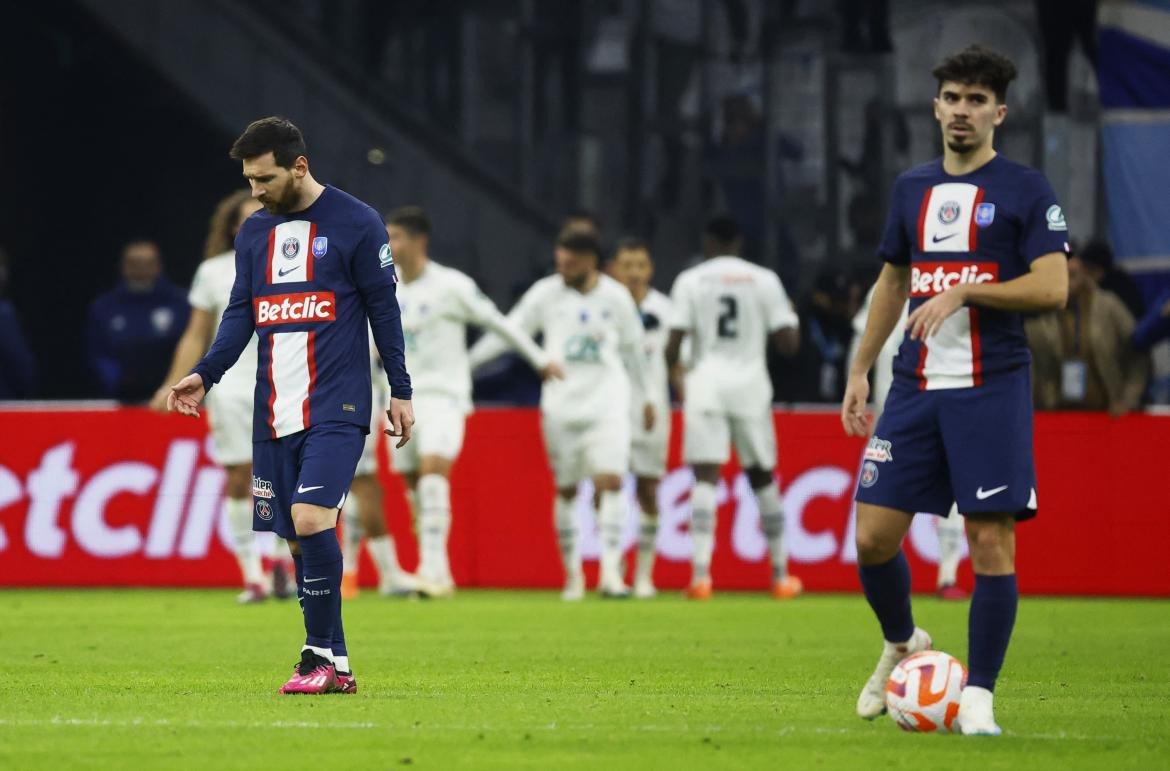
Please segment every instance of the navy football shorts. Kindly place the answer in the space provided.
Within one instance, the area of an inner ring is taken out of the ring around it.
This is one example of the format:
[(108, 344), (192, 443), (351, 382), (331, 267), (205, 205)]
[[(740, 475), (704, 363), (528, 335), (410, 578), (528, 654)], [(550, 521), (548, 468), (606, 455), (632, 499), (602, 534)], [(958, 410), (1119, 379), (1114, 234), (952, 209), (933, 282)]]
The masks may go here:
[(856, 493), (856, 501), (912, 512), (926, 512), (946, 516), (954, 502), (961, 514), (1012, 513), (1020, 521), (1037, 515), (1035, 470), (1033, 452), (1033, 416), (1030, 372), (1026, 366), (986, 378), (980, 387), (921, 391), (913, 381), (897, 378), (863, 457)]
[(291, 513), (293, 503), (306, 503), (329, 508), (341, 508), (347, 496), (364, 443), (365, 436), (361, 426), (340, 422), (326, 422), (278, 439), (253, 442), (253, 529), (257, 531), (273, 531), (285, 539), (296, 539)]

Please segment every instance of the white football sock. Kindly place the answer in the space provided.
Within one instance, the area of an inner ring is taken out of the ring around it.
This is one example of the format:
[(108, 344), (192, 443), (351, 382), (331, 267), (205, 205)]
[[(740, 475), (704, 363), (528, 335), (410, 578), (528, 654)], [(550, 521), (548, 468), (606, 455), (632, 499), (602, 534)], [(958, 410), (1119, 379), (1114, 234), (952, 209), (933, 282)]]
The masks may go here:
[(600, 495), (598, 517), (601, 545), (601, 575), (603, 584), (610, 583), (614, 584), (625, 583), (621, 567), (622, 555), (621, 544), (624, 508), (621, 491), (603, 491)]
[(574, 498), (564, 498), (559, 495), (554, 495), (554, 523), (563, 564), (567, 578), (581, 574), (582, 570), (580, 556), (578, 551), (577, 526)]
[(352, 573), (358, 570), (363, 529), (360, 514), (360, 505), (357, 500), (356, 496), (349, 496), (342, 511), (344, 522), (342, 542), (343, 560), (343, 568), (345, 573)]
[(340, 673), (352, 673), (349, 663), (348, 656), (334, 656), (334, 661), (333, 661), (336, 671)]
[(445, 583), (451, 580), (447, 549), (451, 520), (449, 481), (441, 474), (426, 474), (418, 480), (418, 499), (421, 506), (419, 514), (418, 529), (420, 556), (419, 574), (429, 581)]
[(304, 651), (309, 650), (326, 659), (333, 663), (334, 659), (333, 653), (331, 649), (308, 645), (304, 645), (301, 650)]
[(250, 499), (240, 499), (228, 498), (225, 502), (226, 515), (233, 543), (233, 549), (241, 570), (245, 584), (263, 584), (263, 574), (260, 555), (252, 528), (252, 508)]
[(636, 568), (636, 582), (651, 582), (656, 552), (656, 540), (658, 525), (658, 517), (641, 511), (639, 519), (640, 524)]
[(781, 498), (777, 484), (773, 481), (767, 486), (754, 490), (761, 519), (761, 525), (768, 544), (772, 567), (773, 581), (782, 581), (787, 575), (788, 554), (784, 536), (784, 518)]
[(961, 558), (961, 545), (964, 535), (964, 518), (957, 512), (957, 506), (952, 506), (949, 516), (937, 520), (937, 534), (939, 545), (939, 561), (937, 587), (952, 585), (956, 583), (958, 566)]
[(692, 581), (708, 580), (710, 576), (710, 568), (714, 545), (716, 517), (716, 485), (696, 480), (692, 493), (692, 509), (690, 531), (693, 549), (693, 570)]
[(367, 539), (367, 546), (379, 572), (379, 580), (395, 579), (402, 571), (397, 559), (396, 551), (393, 537), (387, 533), (381, 536)]

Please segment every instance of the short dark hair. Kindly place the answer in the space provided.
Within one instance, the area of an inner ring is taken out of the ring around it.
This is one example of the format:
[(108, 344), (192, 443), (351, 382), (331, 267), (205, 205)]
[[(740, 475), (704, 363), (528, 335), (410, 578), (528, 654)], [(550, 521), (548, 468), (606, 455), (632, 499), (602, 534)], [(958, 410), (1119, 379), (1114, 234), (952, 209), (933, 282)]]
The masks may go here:
[(704, 235), (717, 245), (723, 247), (729, 247), (738, 243), (742, 237), (740, 226), (730, 215), (722, 214), (713, 217), (708, 220), (704, 228)]
[(1081, 247), (1073, 249), (1073, 254), (1081, 258), (1085, 263), (1098, 266), (1107, 272), (1112, 271), (1114, 264), (1114, 253), (1108, 242), (1099, 238), (1092, 238)]
[(1005, 103), (1008, 85), (1017, 77), (1017, 68), (1009, 58), (993, 50), (977, 45), (972, 45), (949, 56), (939, 63), (932, 71), (940, 89), (944, 82), (954, 82), (969, 85), (983, 86), (991, 90), (999, 103)]
[(424, 235), (429, 236), (431, 232), (431, 223), (425, 211), (421, 206), (409, 205), (394, 209), (387, 214), (385, 218), (386, 224), (403, 228), (412, 236)]
[(557, 238), (557, 245), (571, 252), (582, 254), (591, 253), (600, 261), (602, 254), (601, 242), (593, 228), (565, 228)]
[(562, 221), (562, 229), (573, 226), (574, 224), (583, 222), (591, 226), (600, 233), (601, 229), (601, 224), (599, 219), (593, 211), (585, 208), (579, 208), (571, 210), (567, 213)]
[(649, 246), (645, 239), (634, 235), (624, 235), (618, 240), (615, 250), (615, 255), (623, 251), (635, 251), (640, 250), (650, 252)]
[(228, 156), (234, 160), (245, 160), (259, 157), (269, 152), (273, 153), (275, 162), (279, 167), (291, 168), (298, 157), (306, 156), (306, 147), (303, 136), (299, 128), (286, 118), (278, 116), (269, 116), (252, 122), (232, 145)]

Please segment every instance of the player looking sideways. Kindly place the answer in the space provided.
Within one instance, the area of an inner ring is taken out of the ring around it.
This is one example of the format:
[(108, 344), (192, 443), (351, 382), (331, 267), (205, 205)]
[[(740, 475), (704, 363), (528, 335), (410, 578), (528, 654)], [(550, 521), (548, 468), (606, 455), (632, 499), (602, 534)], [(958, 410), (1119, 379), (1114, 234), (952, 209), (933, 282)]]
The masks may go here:
[(840, 418), (848, 435), (866, 436), (867, 373), (896, 323), (908, 295), (910, 310), (889, 396), (866, 452), (856, 494), (859, 573), (865, 595), (880, 623), (885, 643), (877, 668), (858, 696), (857, 714), (870, 720), (884, 711), (884, 690), (890, 672), (902, 658), (931, 646), (930, 635), (915, 626), (910, 605), (910, 573), (901, 545), (915, 511), (947, 512), (954, 501), (965, 517), (975, 584), (969, 614), (969, 681), (962, 695), (958, 721), (964, 734), (1000, 734), (993, 712), (993, 691), (1014, 624), (1018, 598), (1015, 571), (1015, 524), (1036, 514), (1029, 360), (1020, 312), (1060, 308), (1067, 302), (1067, 237), (1064, 217), (1043, 174), (1005, 159), (993, 149), (994, 131), (1007, 117), (1006, 89), (1017, 73), (1012, 61), (988, 49), (972, 46), (945, 59), (932, 72), (939, 85), (933, 108), (945, 144), (943, 157), (903, 173), (894, 184), (888, 220), (879, 253), (885, 263), (875, 287), (865, 333), (849, 375)]
[(692, 582), (686, 593), (690, 599), (707, 600), (712, 596), (711, 561), (715, 543), (717, 486), (721, 466), (730, 459), (730, 447), (733, 443), (756, 498), (769, 551), (773, 575), (772, 595), (778, 599), (791, 599), (802, 592), (802, 581), (788, 573), (782, 501), (774, 473), (777, 460), (776, 437), (771, 405), (773, 393), (766, 363), (766, 349), (770, 342), (783, 355), (794, 355), (799, 345), (798, 318), (777, 274), (738, 257), (743, 240), (736, 221), (724, 215), (709, 220), (704, 231), (704, 261), (678, 275), (671, 292), (672, 317), (665, 361), (672, 371), (678, 366), (684, 337), (691, 336), (693, 365), (684, 380), (684, 461), (694, 469), (695, 483), (691, 496)]
[(192, 373), (173, 386), (167, 407), (194, 418), (205, 395), (242, 353), (254, 331), (259, 336), (256, 396), (253, 417), (254, 530), (273, 530), (288, 541), (293, 556), (306, 633), (300, 661), (281, 693), (355, 692), (356, 688), (345, 645), (341, 608), (342, 555), (335, 532), (338, 511), (344, 503), (370, 422), (371, 383), (367, 326), (371, 329), (391, 384), (390, 434), (407, 443), (414, 422), (395, 292), (396, 277), (382, 219), (368, 206), (334, 187), (320, 184), (311, 176), (302, 132), (286, 118), (272, 117), (253, 121), (233, 145), (229, 156), (242, 162), (242, 173), (265, 210), (246, 219), (236, 239), (236, 279), (216, 339)]

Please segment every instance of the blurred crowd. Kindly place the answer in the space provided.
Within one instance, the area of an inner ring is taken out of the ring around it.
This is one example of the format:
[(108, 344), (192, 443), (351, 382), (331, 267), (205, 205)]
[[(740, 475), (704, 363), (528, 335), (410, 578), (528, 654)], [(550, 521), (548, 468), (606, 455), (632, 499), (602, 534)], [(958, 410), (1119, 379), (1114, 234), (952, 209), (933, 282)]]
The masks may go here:
[[(1069, 260), (1069, 299), (1065, 309), (1026, 317), (1025, 329), (1033, 355), (1034, 400), (1038, 409), (1106, 411), (1117, 416), (1140, 408), (1149, 402), (1150, 351), (1157, 343), (1170, 338), (1170, 290), (1147, 307), (1135, 282), (1115, 264), (1109, 244), (1096, 238), (1074, 248)], [(90, 395), (129, 404), (147, 403), (165, 376), (177, 342), (188, 321), (189, 309), (185, 290), (168, 279), (158, 246), (148, 239), (133, 239), (122, 248), (119, 282), (91, 301), (83, 335)], [(878, 267), (875, 260), (859, 269), (824, 268), (801, 297), (794, 296), (800, 320), (800, 349), (793, 355), (770, 354), (769, 367), (777, 403), (838, 403), (843, 395), (850, 349), (857, 327), (854, 322)], [(34, 399), (40, 397), (36, 359), (54, 355), (52, 351), (32, 351), (23, 333), (21, 319), (10, 300), (9, 257), (0, 248), (0, 399)], [(476, 400), (518, 404), (536, 404), (540, 385), (525, 366), (507, 361), (477, 373)]]

